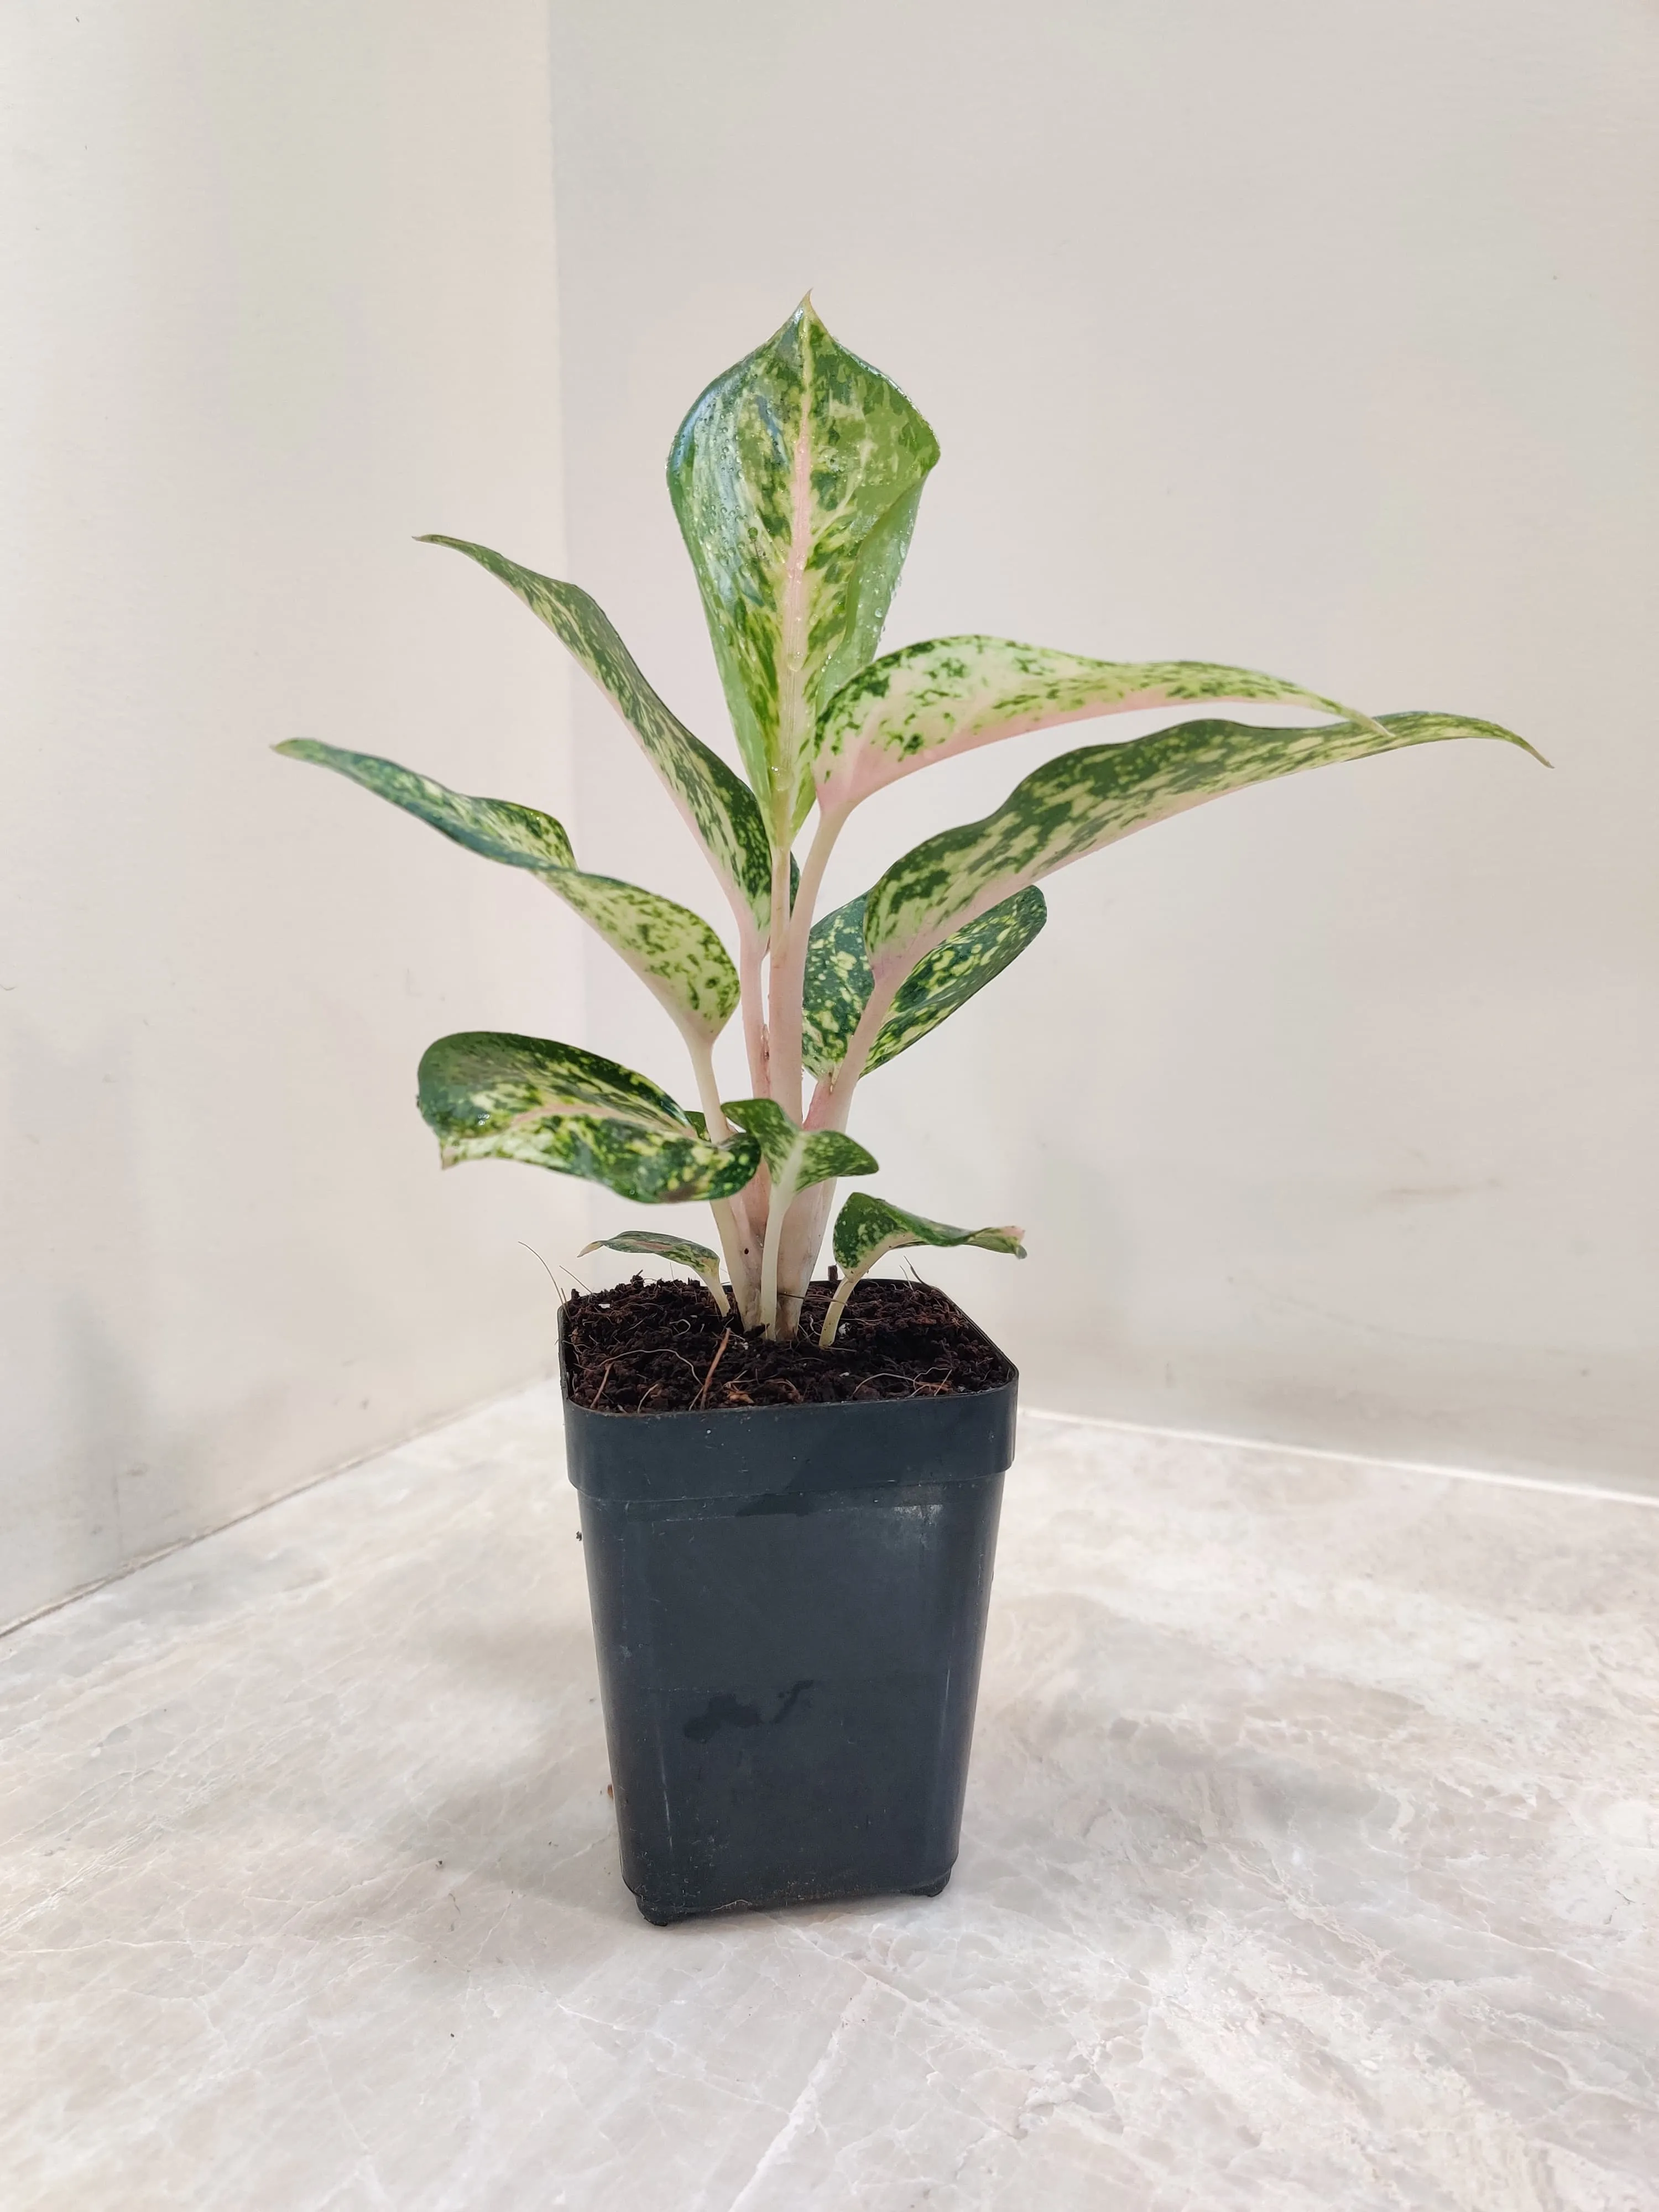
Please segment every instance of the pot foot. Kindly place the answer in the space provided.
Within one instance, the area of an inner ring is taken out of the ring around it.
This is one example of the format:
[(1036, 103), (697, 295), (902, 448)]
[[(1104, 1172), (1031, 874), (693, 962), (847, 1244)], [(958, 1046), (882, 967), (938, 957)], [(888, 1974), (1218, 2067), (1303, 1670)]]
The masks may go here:
[(951, 1871), (948, 1870), (938, 1881), (929, 1885), (911, 1890), (906, 1893), (921, 1898), (932, 1898), (939, 1896), (949, 1884)]
[(641, 1917), (650, 1924), (661, 1927), (676, 1924), (684, 1920), (696, 1916), (672, 1907), (655, 1905), (636, 1894), (635, 1902)]

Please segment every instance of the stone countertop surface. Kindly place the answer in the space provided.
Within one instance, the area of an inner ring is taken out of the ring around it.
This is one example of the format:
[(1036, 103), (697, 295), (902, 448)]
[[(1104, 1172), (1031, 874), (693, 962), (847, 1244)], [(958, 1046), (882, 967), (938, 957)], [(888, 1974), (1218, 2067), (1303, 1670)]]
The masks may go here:
[(1643, 2212), (1659, 2206), (1658, 1510), (1635, 1502), (1031, 1416), (1009, 1480), (961, 1860), (945, 1894), (648, 1928), (620, 1882), (574, 1497), (562, 1479), (556, 1395), (541, 1386), (332, 1479), (24, 1627), (0, 1644), (4, 1747), (0, 2197), (9, 2209), (449, 2212)]

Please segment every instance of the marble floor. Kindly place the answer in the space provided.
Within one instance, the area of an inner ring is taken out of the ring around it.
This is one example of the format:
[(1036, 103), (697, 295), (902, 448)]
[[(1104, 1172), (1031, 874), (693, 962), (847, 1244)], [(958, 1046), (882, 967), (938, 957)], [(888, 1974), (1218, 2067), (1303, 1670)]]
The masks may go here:
[(1243, 2206), (1277, 2212), (1639, 2212), (1659, 2206), (1658, 1510), (1649, 1505), (1031, 1417), (1009, 1483), (962, 1858), (945, 1895), (650, 1929), (620, 1887), (573, 1496), (562, 1480), (555, 1398), (538, 1389), (386, 1455), (29, 1625), (1, 1644), (0, 2202), (83, 2212), (210, 2207), (216, 2212), (1200, 2212)]

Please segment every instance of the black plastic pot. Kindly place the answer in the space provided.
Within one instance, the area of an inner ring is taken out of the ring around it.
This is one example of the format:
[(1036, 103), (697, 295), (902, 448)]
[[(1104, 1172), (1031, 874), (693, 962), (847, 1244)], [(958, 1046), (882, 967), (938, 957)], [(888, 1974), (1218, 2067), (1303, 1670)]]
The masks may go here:
[(592, 1413), (564, 1399), (568, 1474), (578, 1491), (624, 1876), (647, 1919), (659, 1924), (723, 1910), (945, 1888), (957, 1851), (1004, 1471), (1012, 1458), (1018, 1376), (994, 1390), (929, 1399), (650, 1414)]

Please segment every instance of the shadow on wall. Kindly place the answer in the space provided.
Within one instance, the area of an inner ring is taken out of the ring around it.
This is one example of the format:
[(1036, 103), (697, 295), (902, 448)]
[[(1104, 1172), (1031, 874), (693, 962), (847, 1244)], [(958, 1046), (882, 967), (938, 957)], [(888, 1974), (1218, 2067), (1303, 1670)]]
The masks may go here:
[(9, 1314), (3, 1331), (12, 1376), (7, 1386), (6, 1517), (14, 1538), (0, 1566), (0, 1621), (110, 1573), (132, 1558), (132, 1528), (149, 1518), (138, 1504), (152, 1461), (155, 1409), (141, 1364), (126, 1347), (143, 1342), (155, 1285), (137, 1188), (131, 1047), (109, 1030), (82, 1048), (63, 1046), (14, 1010), (8, 1019), (5, 1126), (12, 1167), (5, 1202)]

